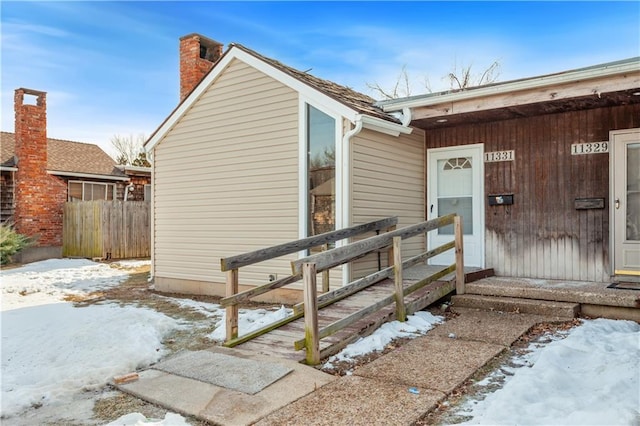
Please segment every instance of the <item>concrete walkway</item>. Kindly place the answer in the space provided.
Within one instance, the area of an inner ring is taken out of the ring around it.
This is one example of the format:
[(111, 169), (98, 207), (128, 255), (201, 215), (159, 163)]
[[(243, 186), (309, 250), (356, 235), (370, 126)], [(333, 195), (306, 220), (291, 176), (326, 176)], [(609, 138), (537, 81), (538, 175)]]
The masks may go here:
[[(357, 368), (352, 375), (337, 378), (300, 364), (270, 358), (264, 361), (282, 363), (295, 371), (255, 394), (250, 395), (154, 370), (142, 371), (139, 381), (119, 386), (122, 390), (180, 413), (190, 415), (222, 425), (390, 425), (411, 424), (427, 413), (480, 368), (507, 349), (536, 323), (559, 320), (559, 318), (529, 314), (506, 313), (465, 308), (454, 308), (459, 315), (434, 328), (425, 336), (413, 340), (368, 364)], [(260, 356), (222, 348), (213, 348), (211, 350), (260, 361)]]

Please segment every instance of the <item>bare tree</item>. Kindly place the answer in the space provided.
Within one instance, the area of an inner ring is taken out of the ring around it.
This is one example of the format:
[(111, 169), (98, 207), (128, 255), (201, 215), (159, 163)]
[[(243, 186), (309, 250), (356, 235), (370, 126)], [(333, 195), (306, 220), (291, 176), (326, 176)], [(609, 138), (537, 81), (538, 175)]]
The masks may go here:
[(111, 142), (117, 153), (116, 163), (122, 165), (128, 165), (149, 167), (150, 164), (146, 157), (146, 153), (144, 152), (143, 145), (146, 139), (143, 134), (139, 134), (136, 138), (132, 135), (127, 137), (125, 136), (116, 135), (111, 138)]
[(498, 61), (495, 61), (480, 74), (472, 75), (472, 69), (473, 65), (471, 64), (467, 66), (462, 65), (459, 69), (457, 63), (455, 61), (452, 71), (446, 75), (450, 81), (450, 88), (456, 90), (465, 89), (470, 87), (479, 86), (492, 83), (498, 80), (500, 69), (500, 65)]
[[(500, 68), (500, 63), (496, 60), (479, 75), (473, 74), (473, 64), (458, 67), (457, 61), (455, 62), (451, 72), (444, 76), (443, 79), (449, 79), (450, 90), (460, 90), (476, 86), (493, 83), (498, 80)], [(386, 90), (377, 83), (366, 83), (367, 87), (373, 91), (378, 96), (384, 99), (394, 99), (411, 96), (412, 90), (408, 73), (404, 64), (397, 78), (394, 86), (391, 90)], [(430, 82), (427, 76), (425, 76), (422, 90), (427, 93), (432, 93)]]

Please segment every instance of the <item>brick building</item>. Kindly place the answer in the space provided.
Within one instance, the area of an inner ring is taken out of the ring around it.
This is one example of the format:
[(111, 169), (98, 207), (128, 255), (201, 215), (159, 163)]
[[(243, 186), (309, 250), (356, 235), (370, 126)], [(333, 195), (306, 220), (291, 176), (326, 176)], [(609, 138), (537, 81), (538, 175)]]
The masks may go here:
[(15, 90), (15, 133), (1, 132), (0, 144), (1, 200), (1, 223), (12, 222), (17, 232), (36, 238), (35, 245), (21, 252), (19, 261), (26, 262), (62, 256), (63, 205), (68, 201), (99, 200), (143, 200), (148, 196), (151, 179), (150, 168), (117, 166), (115, 161), (97, 145), (50, 138), (47, 137), (46, 104), (46, 92), (20, 88)]

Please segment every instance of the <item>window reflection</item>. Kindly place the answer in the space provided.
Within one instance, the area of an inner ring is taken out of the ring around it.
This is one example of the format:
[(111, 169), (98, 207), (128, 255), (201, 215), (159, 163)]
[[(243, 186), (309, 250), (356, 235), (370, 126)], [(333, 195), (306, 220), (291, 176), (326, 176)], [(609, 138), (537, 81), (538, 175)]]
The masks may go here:
[(309, 197), (308, 201), (309, 209), (308, 215), (309, 225), (309, 236), (315, 235), (334, 230), (335, 226), (335, 138), (336, 124), (334, 119), (308, 104), (307, 111), (307, 137)]

